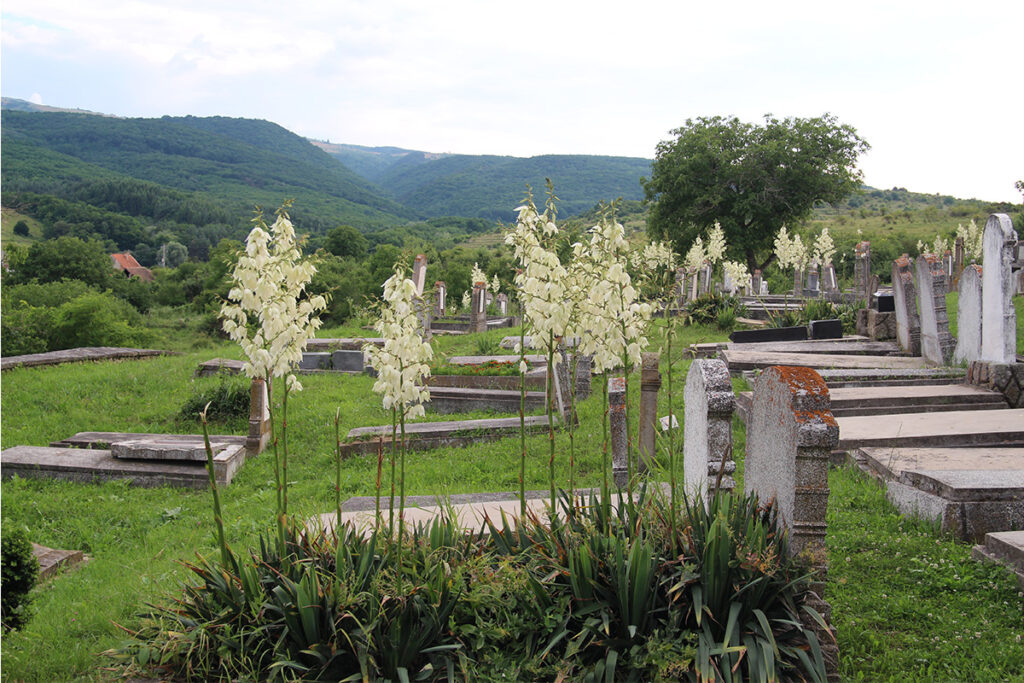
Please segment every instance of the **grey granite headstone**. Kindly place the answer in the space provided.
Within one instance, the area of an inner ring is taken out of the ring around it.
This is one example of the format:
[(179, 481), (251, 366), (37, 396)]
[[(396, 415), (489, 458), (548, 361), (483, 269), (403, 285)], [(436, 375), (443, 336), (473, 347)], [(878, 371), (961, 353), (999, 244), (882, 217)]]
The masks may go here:
[(625, 487), (628, 483), (627, 479), (628, 475), (628, 441), (626, 417), (626, 394), (625, 377), (613, 377), (608, 380), (609, 419), (610, 437), (611, 444), (613, 480), (616, 486)]
[(576, 400), (581, 401), (589, 397), (591, 392), (593, 355), (584, 354), (576, 354), (575, 362), (576, 362), (575, 386)]
[(734, 483), (729, 474), (735, 469), (732, 460), (732, 417), (736, 403), (727, 365), (719, 359), (697, 359), (692, 363), (688, 372), (684, 394), (684, 488), (689, 496), (699, 495), (707, 501), (720, 472), (723, 476), (719, 485), (723, 490), (733, 489)]
[(331, 369), (332, 355), (330, 352), (303, 352), (301, 360), (298, 367), (302, 370), (324, 370)]
[(958, 286), (958, 306), (957, 327), (958, 333), (957, 342), (953, 357), (954, 362), (969, 362), (979, 360), (980, 354), (982, 323), (982, 284), (981, 267), (972, 264), (966, 267), (960, 275)]
[(1010, 219), (1006, 214), (991, 214), (986, 223), (983, 238), (983, 283), (981, 360), (999, 363), (1014, 363), (1016, 348), (1016, 315), (1012, 299), (1014, 288), (1012, 278), (1012, 266), (1017, 238)]
[(486, 294), (485, 283), (479, 282), (473, 284), (473, 289), (471, 299), (470, 324), (469, 332), (487, 332)]
[(902, 349), (914, 356), (920, 355), (920, 322), (917, 310), (917, 292), (914, 280), (913, 265), (906, 253), (893, 262), (892, 275), (892, 282), (896, 317), (897, 339)]
[(806, 289), (809, 295), (815, 295), (820, 291), (819, 272), (816, 265), (812, 265), (807, 271), (806, 276)]
[(508, 298), (506, 293), (500, 293), (496, 299), (498, 308), (500, 315), (505, 316), (508, 312)]
[(870, 302), (871, 292), (875, 290), (871, 285), (871, 254), (869, 241), (862, 241), (855, 246), (855, 286), (857, 299)]
[(661, 385), (661, 376), (659, 368), (660, 354), (653, 352), (643, 352), (641, 362), (641, 385), (639, 431), (640, 472), (653, 470), (656, 457), (656, 431), (658, 400), (658, 395)]
[(364, 369), (364, 356), (362, 351), (356, 350), (336, 350), (332, 352), (332, 368), (337, 371), (362, 372)]
[(446, 296), (447, 292), (446, 287), (446, 283), (442, 281), (437, 281), (435, 284), (436, 297), (435, 304), (435, 318), (441, 318), (445, 317), (446, 309)]
[(918, 257), (916, 265), (918, 296), (918, 306), (920, 318), (920, 339), (922, 356), (935, 365), (948, 365), (951, 360), (955, 343), (949, 332), (948, 319), (946, 308), (944, 280), (945, 276), (940, 259), (933, 254), (925, 254)]
[(815, 369), (789, 366), (773, 366), (764, 370), (756, 382), (748, 424), (745, 469), (745, 489), (747, 493), (756, 492), (762, 501), (776, 500), (781, 521), (790, 532), (789, 552), (794, 555), (805, 555), (813, 566), (826, 566), (825, 536), (828, 495), (828, 469), (830, 452), (839, 444), (839, 428), (830, 410), (830, 398), (827, 386)]

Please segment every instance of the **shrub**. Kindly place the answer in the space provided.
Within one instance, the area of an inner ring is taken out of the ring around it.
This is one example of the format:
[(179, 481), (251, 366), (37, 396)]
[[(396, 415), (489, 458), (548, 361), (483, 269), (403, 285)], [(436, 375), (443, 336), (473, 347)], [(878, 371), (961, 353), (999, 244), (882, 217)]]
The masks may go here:
[(30, 230), (28, 224), (23, 220), (18, 220), (13, 227), (13, 233), (19, 236), (26, 237), (30, 236)]
[(208, 404), (207, 419), (212, 422), (226, 422), (248, 418), (250, 407), (250, 387), (249, 382), (220, 373), (218, 383), (212, 387), (208, 386), (200, 390), (193, 384), (193, 394), (180, 409), (181, 419), (191, 422), (197, 421), (200, 414)]
[(732, 296), (707, 294), (687, 303), (684, 310), (684, 318), (688, 324), (707, 325), (717, 324), (720, 313), (725, 310), (732, 311), (734, 316), (742, 315), (746, 310), (737, 298)]
[(733, 309), (722, 309), (719, 313), (716, 322), (716, 326), (719, 330), (726, 331), (730, 331), (735, 327), (737, 315)]
[(86, 294), (64, 304), (57, 309), (48, 350), (53, 350), (91, 346), (132, 346), (144, 344), (150, 335), (141, 328), (141, 317), (131, 305), (107, 292)]
[(7, 527), (0, 543), (0, 563), (2, 570), (0, 577), (0, 609), (4, 631), (20, 628), (26, 624), (31, 616), (29, 607), (30, 603), (29, 593), (38, 580), (39, 566), (33, 553), (31, 543), (22, 529)]

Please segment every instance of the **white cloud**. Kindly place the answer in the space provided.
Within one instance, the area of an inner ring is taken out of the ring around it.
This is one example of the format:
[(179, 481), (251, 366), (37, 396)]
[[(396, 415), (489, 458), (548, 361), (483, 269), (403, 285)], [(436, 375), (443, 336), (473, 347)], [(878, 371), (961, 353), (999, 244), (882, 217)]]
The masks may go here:
[(33, 93), (28, 99), (29, 102), (39, 105), (43, 105), (43, 99), (40, 93)]

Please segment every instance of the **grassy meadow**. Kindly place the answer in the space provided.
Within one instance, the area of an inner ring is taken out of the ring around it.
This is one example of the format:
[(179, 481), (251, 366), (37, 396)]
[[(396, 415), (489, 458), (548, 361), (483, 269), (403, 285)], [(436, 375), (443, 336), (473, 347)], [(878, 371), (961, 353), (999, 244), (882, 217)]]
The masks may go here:
[[(839, 468), (830, 473), (828, 594), (839, 639), (842, 680), (1013, 680), (1024, 676), (1024, 598), (1007, 571), (970, 561), (968, 546), (940, 534), (930, 525), (903, 519), (886, 501), (879, 486), (855, 469)], [(2, 524), (26, 528), (32, 540), (51, 547), (85, 549), (90, 562), (35, 589), (35, 616), (23, 631), (6, 634), (1, 643), (4, 681), (117, 680), (125, 675), (100, 653), (125, 643), (147, 603), (167, 604), (188, 575), (179, 562), (217, 554), (209, 491), (164, 488), (142, 489), (120, 483), (86, 484), (14, 479), (2, 482)], [(197, 363), (215, 357), (239, 357), (237, 346), (221, 343), (148, 360), (74, 364), (6, 371), (2, 377), (2, 446), (43, 445), (79, 431), (196, 432), (198, 426), (178, 413), (193, 392), (223, 380), (191, 377)], [(343, 433), (352, 427), (388, 423), (368, 376), (301, 376), (304, 389), (289, 400), (290, 512), (303, 519), (334, 509), (334, 413), (340, 407)], [(440, 496), (479, 491), (515, 491), (518, 486), (518, 437), (464, 448), (409, 453), (407, 464), (407, 494)], [(227, 540), (236, 550), (253, 546), (272, 524), (274, 502), (273, 455), (269, 451), (249, 461), (222, 494)], [(595, 382), (595, 393), (580, 406), (581, 423), (575, 437), (576, 480), (579, 486), (597, 486), (601, 473), (601, 384)], [(713, 328), (688, 327), (673, 341), (673, 406), (681, 420), (683, 388), (689, 361), (683, 345), (726, 338)], [(342, 462), (342, 497), (374, 494), (377, 465), (375, 457), (353, 457)], [(492, 352), (501, 337), (516, 330), (498, 330), (482, 335), (438, 338), (434, 346), (439, 355)], [(547, 488), (547, 436), (528, 437), (527, 489)], [(559, 433), (556, 478), (563, 487), (569, 480), (569, 437)], [(734, 430), (738, 475), (742, 479), (744, 429), (737, 419)], [(213, 426), (213, 433), (244, 433), (247, 424), (242, 420)], [(351, 325), (324, 331), (321, 336), (372, 335)], [(668, 413), (667, 378), (664, 367), (660, 414)], [(659, 328), (651, 348), (664, 350), (664, 336)], [(637, 403), (639, 381), (631, 381), (633, 405)], [(735, 380), (736, 390), (747, 389), (743, 380)]]

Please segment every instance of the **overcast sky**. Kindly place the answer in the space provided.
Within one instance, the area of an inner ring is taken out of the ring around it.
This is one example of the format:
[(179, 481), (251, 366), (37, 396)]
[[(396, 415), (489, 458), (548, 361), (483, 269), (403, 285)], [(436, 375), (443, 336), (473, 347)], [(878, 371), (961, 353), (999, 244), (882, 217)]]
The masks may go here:
[(438, 152), (529, 156), (548, 152), (653, 157), (656, 144), (691, 117), (731, 114), (752, 122), (765, 115), (811, 117), (828, 111), (855, 128), (873, 147), (860, 161), (866, 184), (879, 187), (1021, 202), (1013, 182), (1024, 177), (1024, 74), (1020, 38), (1024, 25), (1024, 2), (780, 2), (610, 2), (405, 0), (226, 1), (218, 0), (2, 0), (2, 94), (6, 96), (126, 116), (219, 115), (268, 119), (304, 136), (371, 146), (389, 145)]

